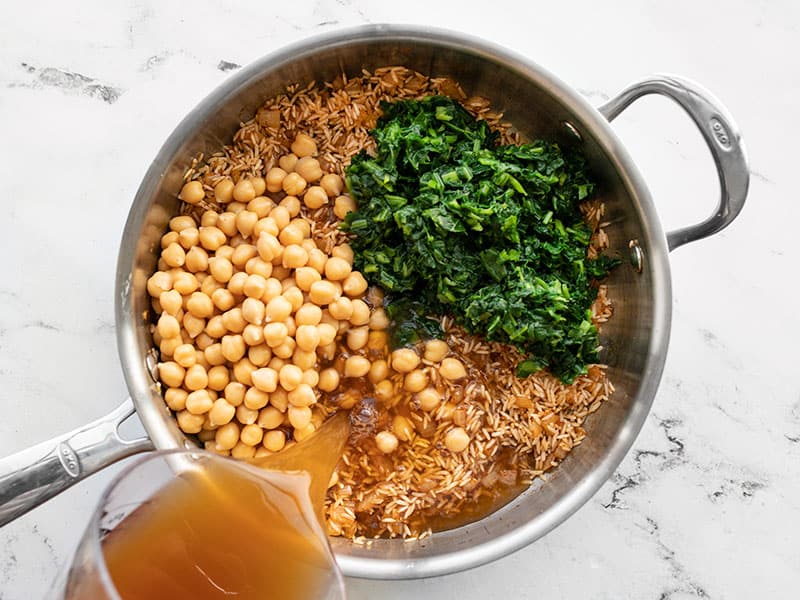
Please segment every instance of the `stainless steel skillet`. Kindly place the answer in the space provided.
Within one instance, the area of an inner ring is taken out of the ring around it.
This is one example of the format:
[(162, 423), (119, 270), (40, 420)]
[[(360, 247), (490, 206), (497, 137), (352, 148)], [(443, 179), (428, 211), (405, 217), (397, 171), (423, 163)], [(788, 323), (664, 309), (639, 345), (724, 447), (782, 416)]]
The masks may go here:
[[(376, 25), (346, 30), (303, 41), (259, 60), (235, 74), (198, 105), (176, 128), (155, 158), (134, 199), (122, 237), (116, 279), (116, 319), (119, 351), (130, 398), (108, 415), (77, 430), (0, 460), (0, 525), (10, 521), (83, 478), (125, 456), (155, 448), (170, 448), (193, 444), (178, 429), (165, 405), (154, 377), (157, 358), (148, 329), (150, 308), (145, 285), (156, 264), (160, 238), (177, 209), (182, 174), (194, 155), (213, 152), (229, 140), (241, 121), (250, 118), (263, 100), (283, 91), (287, 83), (333, 80), (341, 71), (353, 76), (365, 69), (401, 64), (432, 76), (451, 76), (470, 94), (486, 95), (526, 137), (543, 136), (582, 146), (598, 179), (607, 210), (611, 250), (627, 260), (608, 281), (616, 313), (603, 330), (604, 358), (616, 390), (610, 401), (587, 421), (588, 438), (543, 482), (537, 482), (514, 502), (479, 522), (411, 543), (379, 539), (367, 547), (333, 538), (334, 551), (345, 575), (373, 578), (415, 578), (455, 572), (493, 560), (534, 541), (564, 521), (596, 492), (623, 459), (648, 415), (661, 375), (668, 346), (672, 306), (668, 253), (679, 246), (716, 233), (732, 222), (744, 205), (749, 178), (744, 149), (736, 125), (721, 104), (703, 87), (678, 76), (654, 75), (635, 83), (601, 107), (592, 107), (580, 94), (534, 63), (487, 42), (459, 34), (429, 28)], [(719, 176), (722, 197), (712, 215), (701, 223), (664, 234), (647, 187), (609, 123), (637, 98), (651, 93), (666, 96), (680, 105), (694, 122), (710, 148)], [(150, 438), (123, 442), (116, 427), (136, 410)]]

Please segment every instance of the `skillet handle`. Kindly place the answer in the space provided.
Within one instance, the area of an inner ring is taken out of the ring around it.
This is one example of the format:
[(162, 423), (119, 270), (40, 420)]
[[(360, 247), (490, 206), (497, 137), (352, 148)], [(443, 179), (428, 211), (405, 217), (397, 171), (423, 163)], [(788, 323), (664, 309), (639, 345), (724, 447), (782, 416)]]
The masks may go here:
[(91, 423), (7, 457), (0, 459), (0, 527), (31, 510), (79, 481), (116, 461), (136, 453), (154, 449), (148, 437), (127, 441), (120, 438), (117, 429), (120, 424), (135, 412), (131, 399), (127, 399), (110, 413)]
[(666, 233), (669, 251), (685, 244), (715, 234), (729, 225), (743, 208), (749, 185), (749, 170), (745, 150), (738, 128), (727, 110), (713, 94), (695, 82), (679, 76), (668, 74), (655, 74), (630, 85), (614, 98), (598, 108), (599, 112), (610, 121), (616, 117), (636, 99), (649, 94), (658, 94), (670, 98), (684, 109), (698, 127), (713, 157), (719, 177), (721, 196), (717, 210), (703, 222)]

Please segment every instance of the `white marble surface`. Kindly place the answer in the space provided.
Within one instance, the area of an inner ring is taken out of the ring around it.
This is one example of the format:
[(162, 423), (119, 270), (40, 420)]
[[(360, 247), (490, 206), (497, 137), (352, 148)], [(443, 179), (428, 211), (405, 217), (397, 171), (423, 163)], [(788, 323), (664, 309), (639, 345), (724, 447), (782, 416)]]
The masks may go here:
[[(237, 66), (313, 32), (368, 22), (416, 22), (450, 27), (500, 42), (544, 65), (598, 104), (635, 78), (654, 71), (673, 71), (699, 80), (723, 99), (741, 126), (753, 169), (749, 202), (738, 221), (722, 234), (673, 253), (674, 312), (671, 348), (654, 409), (634, 447), (613, 478), (571, 519), (538, 543), (487, 566), (448, 577), (402, 583), (348, 581), (351, 598), (704, 598), (797, 598), (800, 581), (800, 387), (798, 380), (797, 257), (796, 108), (800, 100), (800, 6), (795, 1), (549, 2), (494, 1), (478, 11), (464, 2), (405, 1), (379, 4), (360, 0), (209, 2), (180, 3), (151, 0), (92, 0), (79, 3), (27, 1), (5, 5), (0, 25), (0, 157), (2, 217), (0, 221), (0, 456), (89, 421), (110, 409), (126, 395), (115, 348), (112, 291), (116, 250), (130, 201), (153, 155), (179, 119)], [(636, 103), (614, 126), (645, 174), (667, 229), (697, 220), (711, 209), (718, 189), (711, 163), (696, 132), (678, 109), (661, 99)], [(38, 599), (72, 550), (100, 491), (117, 469), (112, 467), (0, 531), (0, 599)]]

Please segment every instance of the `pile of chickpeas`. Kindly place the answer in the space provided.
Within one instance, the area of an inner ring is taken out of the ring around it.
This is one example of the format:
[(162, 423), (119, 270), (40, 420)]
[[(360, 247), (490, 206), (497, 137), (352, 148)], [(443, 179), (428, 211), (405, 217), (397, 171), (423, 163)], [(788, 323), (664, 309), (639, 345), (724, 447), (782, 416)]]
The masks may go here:
[[(179, 197), (188, 205), (199, 205), (208, 199), (223, 210), (200, 210), (170, 219), (168, 232), (162, 237), (158, 268), (146, 285), (158, 318), (152, 332), (160, 351), (159, 376), (167, 403), (183, 432), (197, 435), (208, 450), (240, 458), (268, 455), (309, 437), (322, 423), (327, 413), (318, 403), (322, 395), (335, 393), (344, 381), (368, 378), (377, 399), (395, 392), (389, 377), (402, 373), (404, 391), (416, 393), (423, 410), (434, 410), (442, 396), (431, 387), (415, 349), (399, 349), (389, 354), (385, 329), (390, 325), (378, 290), (370, 289), (363, 275), (353, 269), (353, 252), (347, 243), (335, 246), (328, 255), (313, 240), (310, 214), (327, 205), (339, 220), (356, 207), (338, 174), (322, 172), (315, 141), (302, 133), (291, 144), (291, 151), (262, 177), (222, 178), (212, 188), (195, 179), (184, 184)], [(462, 362), (448, 357), (446, 342), (428, 342), (426, 359), (437, 358), (441, 375), (452, 380), (466, 376)], [(398, 447), (398, 429), (393, 422), (392, 431), (380, 431), (374, 440), (381, 452), (391, 453)], [(445, 443), (454, 453), (465, 450), (470, 437), (458, 426), (447, 433)]]

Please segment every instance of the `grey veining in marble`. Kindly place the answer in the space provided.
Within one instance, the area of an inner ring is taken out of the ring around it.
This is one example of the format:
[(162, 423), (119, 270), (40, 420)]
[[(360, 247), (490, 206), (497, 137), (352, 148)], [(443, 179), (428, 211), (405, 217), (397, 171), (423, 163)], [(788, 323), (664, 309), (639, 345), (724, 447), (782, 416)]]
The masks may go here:
[[(117, 245), (132, 196), (162, 141), (192, 106), (242, 64), (314, 32), (369, 22), (424, 23), (454, 28), (499, 42), (549, 68), (598, 105), (630, 81), (654, 71), (671, 71), (699, 80), (725, 102), (741, 127), (753, 167), (749, 202), (736, 223), (720, 235), (673, 252), (674, 317), (669, 355), (652, 414), (629, 455), (601, 491), (568, 521), (539, 542), (495, 563), (457, 575), (412, 582), (348, 581), (351, 598), (527, 598), (660, 599), (797, 598), (800, 585), (800, 407), (798, 291), (797, 108), (800, 101), (800, 6), (794, 0), (713, 2), (709, 0), (526, 3), (500, 0), (481, 6), (460, 2), (325, 0), (272, 3), (255, 0), (233, 3), (198, 0), (190, 4), (149, 0), (88, 0), (79, 3), (30, 1), (6, 4), (0, 24), (0, 124), (3, 216), (0, 220), (0, 454), (4, 455), (88, 421), (113, 408), (126, 394), (115, 350), (112, 291)], [(683, 113), (663, 100), (639, 101), (613, 124), (649, 183), (667, 230), (702, 219), (714, 204), (718, 185), (702, 140)], [(118, 466), (85, 482), (0, 531), (0, 600), (39, 599), (71, 552), (94, 504)]]

